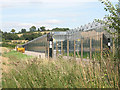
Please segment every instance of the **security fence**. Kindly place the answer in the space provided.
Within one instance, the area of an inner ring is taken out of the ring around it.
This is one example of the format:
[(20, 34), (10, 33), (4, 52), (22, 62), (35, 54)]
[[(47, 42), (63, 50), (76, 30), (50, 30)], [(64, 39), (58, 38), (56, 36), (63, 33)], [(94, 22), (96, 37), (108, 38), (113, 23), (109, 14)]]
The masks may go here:
[(41, 53), (45, 53), (46, 57), (53, 57), (53, 58), (58, 56), (61, 55), (69, 57), (82, 58), (80, 59), (87, 58), (92, 59), (96, 56), (100, 56), (101, 59), (103, 56), (103, 52), (107, 53), (111, 50), (114, 54), (115, 50), (115, 45), (112, 40), (113, 40), (111, 35), (105, 31), (104, 30), (104, 25), (101, 23), (93, 22), (91, 23), (86, 24), (88, 25), (81, 26), (78, 28), (72, 29), (65, 32), (52, 32), (47, 35), (44, 35), (33, 40), (21, 46), (25, 47), (25, 49), (29, 51), (33, 51)]
[(107, 34), (105, 35), (104, 33), (100, 33), (97, 35), (91, 36), (87, 36), (87, 35), (83, 37), (81, 35), (81, 37), (76, 39), (75, 37), (74, 39), (74, 36), (69, 35), (67, 39), (62, 41), (56, 40), (52, 41), (54, 42), (53, 52), (54, 51), (53, 53), (57, 55), (56, 56), (62, 55), (64, 56), (71, 57), (69, 56), (73, 57), (77, 57), (75, 58), (80, 57), (81, 59), (83, 58), (87, 58), (92, 59), (96, 57), (97, 55), (101, 56), (99, 57), (102, 58), (104, 53), (102, 52), (106, 52), (106, 53), (111, 50), (112, 52), (114, 48), (113, 47), (114, 43), (113, 45), (112, 37), (109, 35), (111, 40), (110, 43), (111, 44), (109, 49), (108, 42), (109, 44), (108, 39), (110, 39), (106, 37), (108, 36)]
[(47, 42), (47, 35), (43, 35), (43, 36), (37, 38), (31, 41), (30, 41), (23, 45), (21, 46), (25, 48), (25, 50), (30, 51), (32, 51), (42, 53), (46, 53), (47, 55), (46, 51), (47, 52), (48, 43)]

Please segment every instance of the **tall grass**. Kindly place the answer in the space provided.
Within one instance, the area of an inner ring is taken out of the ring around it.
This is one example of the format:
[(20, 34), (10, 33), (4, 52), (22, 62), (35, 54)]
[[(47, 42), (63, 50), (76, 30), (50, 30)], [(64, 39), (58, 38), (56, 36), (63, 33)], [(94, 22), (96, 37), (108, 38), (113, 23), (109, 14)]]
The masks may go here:
[(117, 67), (113, 61), (110, 59), (112, 59), (111, 57), (107, 57), (107, 59), (103, 59), (102, 62), (101, 67), (99, 63), (100, 62), (94, 62), (94, 60), (89, 62), (85, 61), (76, 61), (71, 59), (67, 60), (66, 60), (61, 57), (55, 60), (51, 59), (51, 60), (44, 59), (44, 60), (36, 58), (32, 59), (28, 59), (25, 61), (22, 60), (18, 62), (15, 62), (12, 64), (14, 68), (8, 73), (3, 73), (3, 78), (2, 80), (3, 88), (118, 88), (118, 76)]

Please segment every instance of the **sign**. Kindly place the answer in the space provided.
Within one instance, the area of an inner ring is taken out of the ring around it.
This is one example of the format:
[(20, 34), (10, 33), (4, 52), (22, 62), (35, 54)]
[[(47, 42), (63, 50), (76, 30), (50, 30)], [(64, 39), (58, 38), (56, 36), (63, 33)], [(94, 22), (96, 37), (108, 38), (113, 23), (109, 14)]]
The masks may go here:
[(110, 42), (108, 42), (108, 46), (110, 46)]
[(49, 44), (49, 48), (52, 48), (52, 41), (50, 41)]
[(77, 41), (80, 41), (80, 39), (77, 39)]
[(53, 40), (54, 41), (55, 41), (54, 37)]

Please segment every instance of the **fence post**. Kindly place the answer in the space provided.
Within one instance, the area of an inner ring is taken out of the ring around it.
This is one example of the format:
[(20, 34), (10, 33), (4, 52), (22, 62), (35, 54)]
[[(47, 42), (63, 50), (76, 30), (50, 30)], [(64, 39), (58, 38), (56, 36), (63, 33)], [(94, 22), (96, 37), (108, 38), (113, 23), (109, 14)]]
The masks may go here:
[(101, 58), (102, 60), (103, 52), (103, 32), (101, 35)]
[(63, 41), (61, 41), (61, 55), (63, 55)]
[(47, 44), (48, 48), (47, 46), (48, 52), (48, 61), (49, 59), (49, 42), (48, 40), (48, 46)]
[(92, 60), (92, 38), (90, 36), (90, 60)]
[(76, 43), (74, 39), (74, 60), (76, 57)]
[(115, 54), (115, 37), (113, 36), (114, 37), (113, 40), (113, 58)]
[(83, 40), (81, 38), (81, 60), (83, 60)]
[(101, 48), (100, 52), (101, 50), (101, 54), (100, 57), (101, 55), (100, 64), (100, 73), (101, 71), (101, 64), (103, 53), (103, 34), (102, 32), (100, 40), (101, 44), (100, 42), (101, 46), (100, 50)]
[(56, 58), (58, 54), (58, 44), (56, 40)]
[(45, 57), (47, 57), (47, 45), (45, 48)]
[(69, 57), (69, 40), (67, 40), (67, 57)]
[(47, 43), (45, 46), (45, 57), (47, 57)]

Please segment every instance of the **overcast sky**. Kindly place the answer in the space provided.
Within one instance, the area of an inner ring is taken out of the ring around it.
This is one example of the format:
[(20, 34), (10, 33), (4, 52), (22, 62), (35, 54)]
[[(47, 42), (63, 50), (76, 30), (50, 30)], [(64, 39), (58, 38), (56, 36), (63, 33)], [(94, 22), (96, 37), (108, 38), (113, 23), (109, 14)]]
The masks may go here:
[[(4, 31), (10, 32), (13, 27), (17, 32), (24, 28), (28, 30), (29, 30), (30, 27), (34, 25), (35, 26), (38, 28), (39, 27), (44, 26), (48, 29), (51, 29), (57, 27), (63, 28), (61, 27), (68, 28), (75, 28), (93, 21), (95, 19), (102, 19), (105, 15), (109, 14), (108, 12), (104, 11), (104, 5), (102, 4), (97, 0), (0, 0), (0, 30), (1, 28), (3, 32)], [(119, 0), (109, 0), (111, 1), (115, 4)]]

